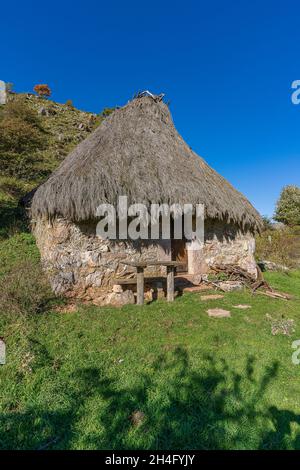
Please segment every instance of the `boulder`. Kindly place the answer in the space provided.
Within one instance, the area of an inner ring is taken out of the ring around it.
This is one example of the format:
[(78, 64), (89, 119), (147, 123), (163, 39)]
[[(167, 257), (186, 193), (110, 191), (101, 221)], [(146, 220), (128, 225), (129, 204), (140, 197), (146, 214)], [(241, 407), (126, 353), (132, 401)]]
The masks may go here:
[[(106, 295), (104, 300), (101, 300), (101, 305), (109, 305), (119, 307), (129, 304), (134, 304), (135, 300), (133, 292), (130, 290), (126, 290), (125, 292), (119, 293), (113, 292), (109, 293)], [(96, 303), (97, 299), (96, 300), (95, 298), (94, 303)]]
[(43, 116), (47, 116), (47, 117), (49, 116), (49, 112), (47, 108), (43, 107), (40, 107), (38, 111), (38, 114)]

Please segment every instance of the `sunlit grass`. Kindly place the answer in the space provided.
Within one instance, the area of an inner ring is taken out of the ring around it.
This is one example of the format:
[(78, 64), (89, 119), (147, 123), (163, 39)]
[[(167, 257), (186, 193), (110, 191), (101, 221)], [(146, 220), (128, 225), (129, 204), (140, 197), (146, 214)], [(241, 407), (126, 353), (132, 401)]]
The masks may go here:
[[(275, 300), (260, 296), (253, 296), (247, 291), (224, 294), (224, 300), (201, 301), (200, 294), (186, 294), (169, 304), (162, 300), (141, 307), (129, 306), (120, 309), (78, 305), (77, 311), (70, 313), (57, 313), (56, 302), (49, 304), (45, 312), (24, 318), (16, 317), (7, 322), (7, 314), (0, 318), (0, 336), (4, 336), (7, 344), (7, 364), (0, 369), (0, 447), (4, 449), (137, 449), (212, 449), (300, 448), (300, 410), (299, 379), (300, 367), (292, 364), (292, 342), (300, 337), (300, 273), (296, 272), (290, 275), (276, 273), (267, 275), (269, 282), (277, 288), (294, 294), (295, 299), (290, 301)], [(18, 257), (39, 260), (30, 236), (25, 234), (16, 236), (1, 244), (4, 263), (3, 273), (16, 263)], [(295, 332), (290, 336), (272, 336), (270, 321), (265, 314), (275, 318), (295, 319)], [(231, 318), (217, 319), (209, 318), (206, 311), (214, 306), (231, 310)], [(130, 418), (135, 411), (144, 412), (144, 418), (139, 425), (134, 425)], [(250, 304), (252, 308), (244, 311), (233, 308), (238, 304)]]

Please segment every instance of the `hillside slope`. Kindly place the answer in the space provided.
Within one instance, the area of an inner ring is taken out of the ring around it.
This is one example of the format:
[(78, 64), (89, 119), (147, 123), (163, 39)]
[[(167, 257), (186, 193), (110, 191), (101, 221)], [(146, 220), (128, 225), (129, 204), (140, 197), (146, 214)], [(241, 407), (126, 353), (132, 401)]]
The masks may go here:
[[(0, 164), (1, 168), (0, 181), (0, 238), (5, 238), (12, 233), (24, 223), (18, 203), (20, 198), (44, 181), (74, 147), (96, 128), (104, 118), (104, 112), (98, 115), (76, 109), (70, 104), (60, 104), (51, 100), (39, 98), (31, 94), (11, 94), (7, 104), (0, 107)], [(17, 141), (20, 147), (14, 149)], [(27, 145), (31, 138), (31, 145)]]

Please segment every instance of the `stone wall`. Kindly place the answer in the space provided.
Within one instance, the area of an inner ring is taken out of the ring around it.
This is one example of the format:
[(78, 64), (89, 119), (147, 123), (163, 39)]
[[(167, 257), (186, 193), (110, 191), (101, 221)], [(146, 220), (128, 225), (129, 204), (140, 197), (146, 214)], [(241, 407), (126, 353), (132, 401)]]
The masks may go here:
[[(103, 240), (95, 236), (96, 230), (96, 223), (75, 224), (61, 219), (56, 219), (51, 223), (44, 220), (39, 220), (35, 222), (33, 230), (41, 256), (43, 266), (49, 277), (53, 291), (57, 294), (89, 300), (100, 305), (107, 303), (108, 294), (112, 292), (115, 278), (130, 278), (135, 276), (135, 269), (120, 262), (126, 260), (136, 261), (147, 260), (171, 260), (170, 241), (163, 240), (159, 241), (135, 242)], [(150, 267), (145, 270), (145, 275), (164, 275), (164, 268)]]
[(251, 274), (256, 277), (257, 273), (256, 266), (256, 262), (254, 257), (255, 247), (255, 238), (248, 230), (242, 231), (239, 227), (232, 224), (225, 224), (217, 220), (207, 220), (205, 223), (205, 242), (203, 246), (194, 250), (188, 246), (188, 257), (189, 273), (193, 274), (204, 273), (210, 273), (212, 265), (235, 265), (239, 266), (247, 271)]
[[(171, 240), (166, 240), (137, 242), (102, 240), (96, 236), (96, 222), (76, 224), (62, 219), (56, 219), (51, 222), (39, 219), (35, 224), (33, 229), (41, 255), (42, 263), (49, 277), (54, 293), (72, 297), (76, 297), (102, 305), (112, 301), (111, 295), (116, 278), (122, 278), (126, 279), (135, 277), (135, 269), (121, 263), (125, 260), (137, 261), (146, 260), (171, 260)], [(208, 273), (214, 264), (231, 264), (240, 266), (256, 276), (256, 264), (254, 258), (255, 243), (252, 235), (248, 232), (244, 233), (237, 227), (230, 225), (225, 225), (217, 221), (207, 221), (205, 225), (205, 243), (199, 250), (188, 249), (188, 255), (189, 273), (194, 274)], [(165, 268), (150, 267), (145, 271), (145, 275), (165, 275)]]

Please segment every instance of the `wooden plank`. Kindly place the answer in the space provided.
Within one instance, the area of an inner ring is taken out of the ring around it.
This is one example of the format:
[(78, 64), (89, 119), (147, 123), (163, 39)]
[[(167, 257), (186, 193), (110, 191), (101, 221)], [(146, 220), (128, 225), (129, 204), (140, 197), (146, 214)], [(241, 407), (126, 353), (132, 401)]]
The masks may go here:
[(137, 279), (136, 278), (126, 279), (118, 279), (116, 278), (112, 280), (112, 284), (121, 285), (133, 285), (137, 283)]
[(144, 267), (137, 267), (137, 305), (143, 305), (144, 301)]
[(175, 269), (174, 266), (168, 266), (167, 271), (167, 301), (169, 302), (173, 302), (174, 300), (174, 273)]
[(171, 266), (173, 267), (177, 267), (182, 265), (183, 264), (177, 261), (160, 261), (154, 260), (152, 261), (136, 261), (138, 262), (132, 261), (120, 261), (121, 264), (124, 264), (129, 266), (136, 267), (136, 268), (141, 267), (145, 268), (149, 266), (163, 266), (167, 267)]

